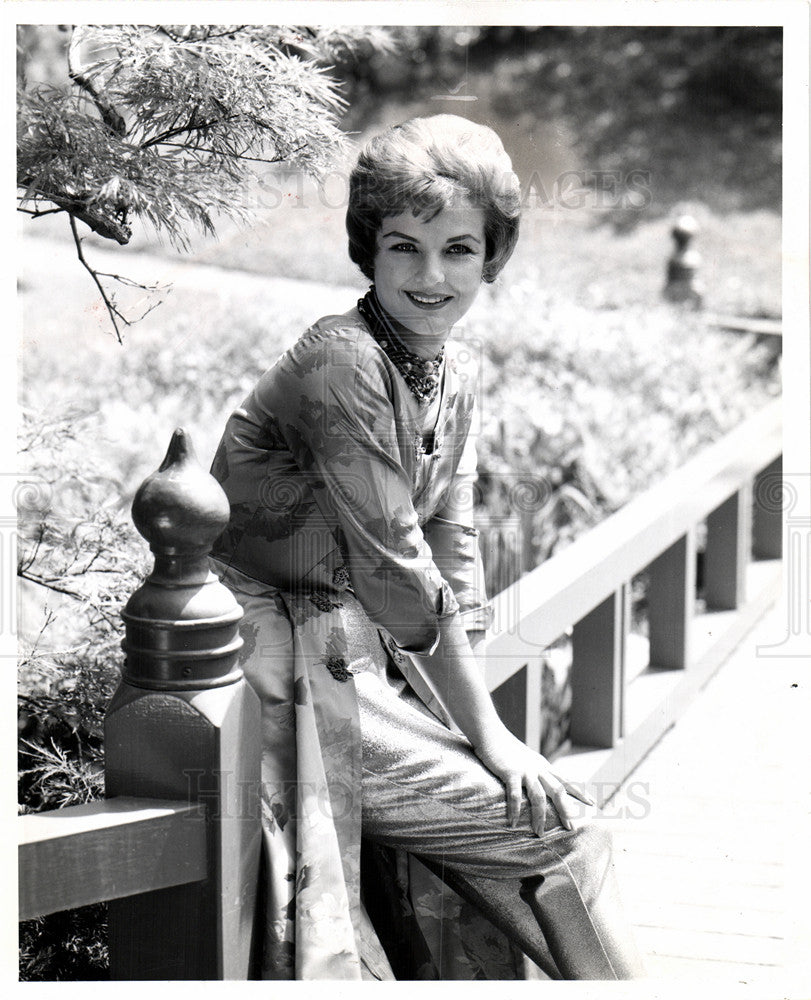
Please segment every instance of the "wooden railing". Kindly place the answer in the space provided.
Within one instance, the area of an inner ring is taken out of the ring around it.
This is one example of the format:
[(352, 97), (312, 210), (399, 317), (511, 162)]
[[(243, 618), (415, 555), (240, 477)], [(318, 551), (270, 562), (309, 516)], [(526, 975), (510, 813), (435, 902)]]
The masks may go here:
[[(669, 726), (776, 595), (779, 587), (782, 522), (779, 499), (781, 474), (781, 403), (774, 402), (661, 482), (497, 596), (494, 629), (485, 647), (488, 683), (503, 717), (515, 732), (537, 749), (541, 733), (541, 675), (544, 649), (567, 632), (571, 635), (571, 741), (556, 755), (560, 769), (573, 778), (595, 783), (595, 797), (604, 802)], [(642, 571), (647, 575), (648, 659), (641, 664), (630, 654), (631, 582)], [(697, 534), (703, 524), (706, 538), (703, 554), (704, 612), (696, 613)]]
[[(126, 661), (121, 685), (108, 710), (105, 734), (106, 801), (20, 817), (19, 919), (108, 899), (112, 979), (246, 979), (254, 970), (253, 933), (260, 836), (258, 701), (237, 668), (239, 608), (205, 566), (208, 547), (227, 521), (228, 509), (219, 487), (195, 464), (184, 434), (176, 431), (163, 465), (142, 487), (133, 506), (134, 521), (156, 555), (154, 572), (126, 606)], [(488, 684), (507, 723), (531, 745), (540, 745), (542, 650), (571, 630), (572, 739), (557, 764), (573, 778), (592, 782), (602, 802), (664, 731), (774, 597), (778, 583), (782, 532), (779, 493), (781, 443), (779, 403), (774, 404), (496, 597), (495, 629), (487, 644)], [(631, 579), (646, 570), (650, 662), (636, 665), (628, 651)], [(696, 533), (706, 519), (704, 614), (695, 614)]]
[(229, 506), (221, 487), (197, 463), (185, 432), (176, 430), (162, 466), (140, 487), (133, 504), (133, 520), (155, 554), (155, 568), (124, 609), (126, 658), (120, 683), (105, 718), (105, 801), (20, 817), (20, 919), (107, 899), (111, 978), (119, 980), (188, 979), (214, 980), (250, 978), (260, 842), (260, 736), (258, 699), (238, 667), (240, 607), (208, 567), (210, 547), (229, 521)]

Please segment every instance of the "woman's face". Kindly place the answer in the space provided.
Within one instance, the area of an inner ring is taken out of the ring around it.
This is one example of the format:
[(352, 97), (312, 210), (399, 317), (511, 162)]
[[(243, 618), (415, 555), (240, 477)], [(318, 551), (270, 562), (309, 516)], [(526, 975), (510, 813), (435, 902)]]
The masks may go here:
[(465, 200), (445, 208), (427, 222), (408, 212), (394, 216), (385, 216), (377, 235), (374, 263), (374, 282), (378, 298), (384, 309), (410, 331), (426, 341), (438, 342), (437, 351), (452, 327), (470, 308), (480, 287), (485, 256), (484, 211)]

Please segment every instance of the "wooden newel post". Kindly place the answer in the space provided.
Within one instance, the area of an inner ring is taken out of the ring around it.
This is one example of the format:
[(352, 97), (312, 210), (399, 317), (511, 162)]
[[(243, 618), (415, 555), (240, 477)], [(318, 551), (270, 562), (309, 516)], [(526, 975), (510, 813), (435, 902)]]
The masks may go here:
[(258, 700), (238, 667), (240, 607), (208, 567), (211, 544), (227, 524), (230, 506), (218, 483), (199, 466), (186, 432), (176, 429), (162, 466), (144, 481), (132, 504), (133, 521), (155, 554), (154, 570), (124, 609), (126, 658), (122, 681), (108, 708), (105, 728), (106, 796), (130, 796), (186, 800), (206, 810), (208, 877), (202, 881), (118, 899), (109, 904), (111, 977), (118, 980), (193, 979), (249, 979), (260, 841), (260, 737)]
[(675, 245), (673, 252), (667, 263), (666, 282), (663, 294), (666, 299), (675, 302), (687, 302), (695, 308), (700, 308), (703, 300), (702, 290), (698, 275), (702, 262), (700, 254), (689, 246), (698, 231), (698, 224), (692, 216), (684, 215), (677, 220), (671, 232)]

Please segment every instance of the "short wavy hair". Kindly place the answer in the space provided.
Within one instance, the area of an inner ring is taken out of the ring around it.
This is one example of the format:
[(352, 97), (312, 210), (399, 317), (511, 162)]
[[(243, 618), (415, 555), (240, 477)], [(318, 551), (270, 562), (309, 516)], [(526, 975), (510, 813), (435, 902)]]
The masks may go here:
[(346, 221), (350, 256), (367, 278), (373, 281), (376, 240), (383, 218), (411, 210), (415, 216), (430, 219), (462, 195), (483, 209), (485, 221), (485, 261), (482, 277), (485, 282), (492, 282), (504, 266), (514, 250), (518, 235), (520, 208), (520, 188), (509, 157), (496, 133), (490, 128), (453, 115), (439, 115), (426, 118), (415, 118), (392, 127), (370, 140), (361, 152), (349, 180), (349, 194)]

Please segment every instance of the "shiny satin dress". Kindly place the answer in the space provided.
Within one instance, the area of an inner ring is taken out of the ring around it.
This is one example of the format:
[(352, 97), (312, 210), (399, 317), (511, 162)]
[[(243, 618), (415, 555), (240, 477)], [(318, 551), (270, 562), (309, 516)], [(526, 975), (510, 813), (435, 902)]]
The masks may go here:
[[(518, 830), (507, 829), (504, 788), (480, 763), (451, 722), (452, 706), (441, 705), (419, 661), (437, 646), (441, 619), (460, 615), (469, 631), (485, 629), (490, 621), (475, 530), (469, 517), (458, 518), (459, 498), (475, 479), (473, 436), (475, 369), (467, 352), (448, 342), (439, 392), (432, 408), (416, 400), (396, 367), (356, 310), (319, 321), (269, 370), (229, 420), (212, 466), (231, 503), (231, 521), (214, 549), (215, 566), (244, 609), (242, 667), (262, 702), (262, 816), (264, 859), (261, 892), (262, 945), (261, 976), (274, 979), (515, 978), (517, 945), (555, 978), (625, 978), (636, 968), (611, 889), (610, 845), (593, 822), (566, 833), (550, 808), (548, 836), (535, 838), (525, 809)], [(372, 846), (375, 893), (362, 892), (361, 839)], [(453, 896), (405, 860), (404, 849), (459, 893)], [(443, 931), (443, 907), (456, 919)]]

